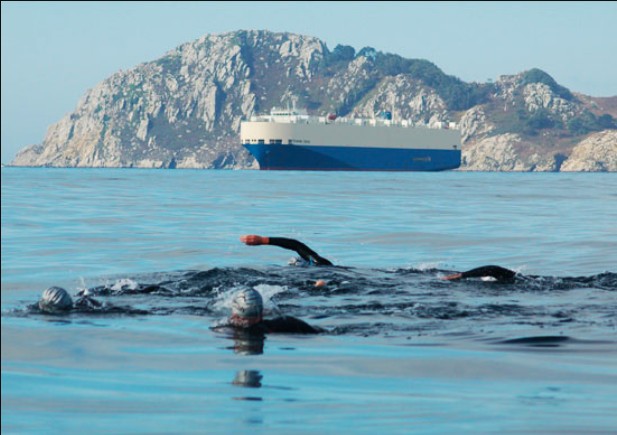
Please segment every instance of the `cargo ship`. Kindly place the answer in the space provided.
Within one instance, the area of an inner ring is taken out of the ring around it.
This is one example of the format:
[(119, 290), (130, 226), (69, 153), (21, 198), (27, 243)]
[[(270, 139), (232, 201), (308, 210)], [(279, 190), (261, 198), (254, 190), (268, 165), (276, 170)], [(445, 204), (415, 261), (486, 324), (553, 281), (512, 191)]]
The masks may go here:
[(394, 122), (388, 111), (372, 119), (357, 119), (337, 118), (333, 113), (326, 116), (309, 116), (306, 111), (273, 109), (269, 115), (255, 116), (241, 123), (241, 143), (257, 161), (261, 170), (319, 170), (342, 171), (438, 171), (459, 168), (461, 161), (461, 145), (460, 132), (453, 123), (440, 123), (432, 127), (415, 125), (410, 121)]

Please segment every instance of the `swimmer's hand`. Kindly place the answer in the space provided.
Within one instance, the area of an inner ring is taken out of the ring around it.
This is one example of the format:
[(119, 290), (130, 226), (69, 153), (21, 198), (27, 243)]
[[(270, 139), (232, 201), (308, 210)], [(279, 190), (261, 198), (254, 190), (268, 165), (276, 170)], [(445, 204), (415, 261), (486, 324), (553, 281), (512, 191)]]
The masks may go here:
[(454, 280), (458, 280), (462, 278), (462, 273), (456, 273), (454, 274), (441, 277), (442, 280), (447, 280), (451, 281)]
[(247, 245), (254, 246), (262, 245), (266, 245), (269, 244), (269, 239), (270, 238), (257, 235), (244, 235), (240, 237), (240, 240)]

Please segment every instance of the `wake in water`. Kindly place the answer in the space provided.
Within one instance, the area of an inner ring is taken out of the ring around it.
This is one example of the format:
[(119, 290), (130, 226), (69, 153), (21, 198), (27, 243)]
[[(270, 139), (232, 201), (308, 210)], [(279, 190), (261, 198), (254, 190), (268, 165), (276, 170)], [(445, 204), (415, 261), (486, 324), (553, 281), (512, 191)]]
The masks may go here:
[[(493, 333), (511, 336), (511, 331), (527, 328), (558, 329), (561, 333), (583, 328), (614, 333), (616, 327), (617, 297), (617, 274), (610, 272), (590, 276), (562, 277), (516, 275), (515, 279), (506, 283), (474, 279), (459, 281), (445, 281), (440, 278), (453, 272), (439, 269), (364, 269), (333, 267), (289, 267), (245, 268), (241, 267), (153, 274), (119, 279), (77, 291), (73, 309), (67, 313), (54, 315), (77, 317), (94, 315), (133, 316), (156, 315), (194, 315), (208, 317), (214, 325), (229, 315), (231, 299), (241, 289), (256, 289), (264, 299), (265, 317), (284, 315), (294, 316), (324, 329), (324, 333), (335, 334), (398, 336)], [(48, 315), (35, 303), (23, 309), (15, 310), (12, 315)], [(322, 286), (314, 285), (321, 280)]]

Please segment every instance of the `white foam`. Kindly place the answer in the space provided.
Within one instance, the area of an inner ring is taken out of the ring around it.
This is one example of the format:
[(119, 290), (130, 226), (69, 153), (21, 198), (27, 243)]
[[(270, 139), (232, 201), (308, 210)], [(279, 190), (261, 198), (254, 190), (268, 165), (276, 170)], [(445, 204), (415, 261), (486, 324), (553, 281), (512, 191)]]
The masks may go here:
[(432, 262), (426, 262), (422, 263), (416, 264), (414, 268), (420, 271), (425, 271), (429, 270), (438, 269), (442, 267), (442, 263)]
[(264, 302), (264, 306), (269, 305), (274, 303), (271, 300), (274, 295), (287, 291), (289, 289), (285, 286), (264, 284), (259, 284), (253, 288), (258, 291), (261, 295)]
[(126, 278), (125, 278), (117, 280), (111, 287), (111, 290), (115, 291), (130, 290), (134, 290), (138, 289), (139, 285), (136, 281)]

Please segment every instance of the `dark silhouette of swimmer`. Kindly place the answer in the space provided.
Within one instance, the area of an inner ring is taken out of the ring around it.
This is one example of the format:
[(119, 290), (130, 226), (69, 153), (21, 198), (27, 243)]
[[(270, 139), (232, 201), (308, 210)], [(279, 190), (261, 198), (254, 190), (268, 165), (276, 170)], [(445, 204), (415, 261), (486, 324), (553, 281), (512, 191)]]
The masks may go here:
[(293, 239), (277, 237), (267, 237), (256, 235), (244, 235), (239, 239), (244, 243), (251, 246), (268, 245), (278, 246), (290, 250), (295, 251), (303, 260), (312, 265), (320, 265), (331, 266), (334, 264), (327, 259), (322, 257), (303, 243)]
[(451, 281), (469, 278), (482, 278), (489, 277), (494, 279), (499, 282), (512, 282), (516, 276), (516, 272), (513, 271), (500, 266), (492, 265), (486, 265), (488, 266), (483, 266), (466, 271), (456, 273), (442, 277), (441, 279)]
[(231, 326), (246, 333), (258, 335), (269, 333), (315, 334), (323, 331), (321, 328), (314, 327), (299, 319), (289, 316), (281, 316), (271, 319), (263, 319), (263, 300), (259, 292), (253, 289), (246, 289), (237, 293), (232, 300), (232, 313), (228, 320), (227, 324), (221, 325), (214, 328), (227, 327)]
[[(293, 239), (276, 237), (267, 237), (256, 235), (244, 235), (239, 239), (244, 243), (251, 246), (264, 245), (272, 245), (277, 246), (297, 252), (301, 258), (310, 264), (332, 266), (333, 264), (328, 260), (322, 257), (303, 243)], [(463, 272), (459, 272), (442, 277), (441, 279), (450, 281), (471, 278), (483, 278), (487, 277), (492, 278), (499, 282), (510, 282), (514, 280), (516, 272), (500, 266), (492, 265), (486, 265)], [(323, 280), (318, 280), (315, 286), (323, 286)]]

